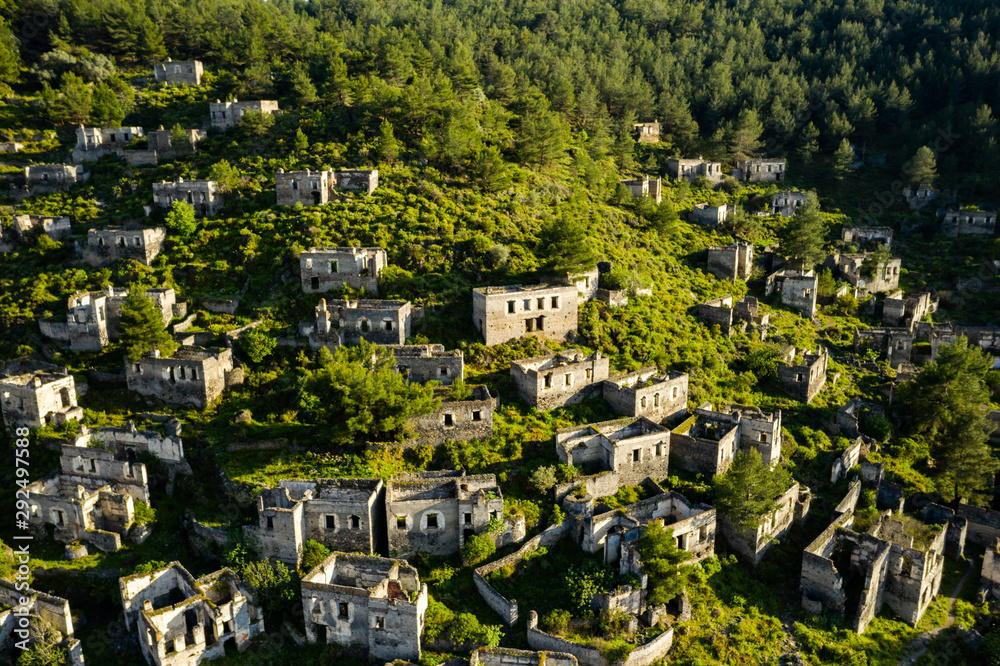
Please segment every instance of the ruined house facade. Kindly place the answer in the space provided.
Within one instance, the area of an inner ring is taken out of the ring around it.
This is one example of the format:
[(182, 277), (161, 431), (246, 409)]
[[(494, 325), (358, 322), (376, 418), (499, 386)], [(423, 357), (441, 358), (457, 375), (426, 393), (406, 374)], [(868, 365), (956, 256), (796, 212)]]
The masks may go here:
[(578, 293), (576, 285), (558, 285), (549, 284), (533, 286), (498, 286), (473, 289), (473, 320), (477, 329), (483, 336), (487, 346), (498, 344), (529, 335), (556, 340), (562, 340), (575, 333), (578, 325)]
[(382, 662), (401, 660), (419, 661), (421, 654), (420, 642), (428, 600), (427, 586), (420, 583), (418, 571), (403, 560), (334, 552), (302, 579), (301, 589), (307, 641), (311, 643), (336, 644), (347, 647), (360, 647), (366, 651), (370, 660)]
[(317, 479), (313, 480), (282, 480), (277, 487), (266, 489), (257, 496), (258, 522), (243, 529), (257, 541), (262, 557), (282, 561), (294, 567), (300, 566), (305, 541), (314, 540), (333, 550), (368, 553), (375, 552), (385, 535), (384, 512), (385, 490), (380, 479)]
[[(53, 320), (39, 320), (39, 329), (44, 336), (69, 343), (70, 349), (74, 351), (98, 351), (106, 346), (110, 340), (118, 339), (121, 309), (129, 293), (127, 289), (117, 289), (108, 284), (103, 292), (79, 292), (68, 298), (65, 322)], [(172, 319), (177, 306), (175, 292), (171, 287), (166, 289), (146, 289), (145, 294), (162, 313), (164, 327)]]
[(709, 161), (700, 157), (696, 159), (673, 158), (668, 160), (667, 167), (667, 174), (675, 180), (685, 179), (692, 182), (699, 177), (704, 176), (714, 183), (719, 182), (723, 176), (723, 167), (721, 163)]
[(192, 61), (173, 61), (168, 58), (167, 62), (154, 65), (153, 72), (156, 82), (172, 85), (200, 85), (204, 71), (202, 62), (196, 60)]
[(422, 345), (390, 345), (398, 372), (410, 382), (423, 383), (431, 381), (438, 381), (444, 386), (449, 386), (457, 379), (464, 379), (464, 355), (461, 349), (446, 351), (442, 344), (424, 344)]
[(78, 405), (74, 379), (66, 368), (45, 363), (25, 362), (9, 362), (2, 370), (0, 377), (0, 400), (5, 426), (9, 429), (20, 427), (42, 428), (48, 425), (64, 423), (67, 419), (83, 419), (83, 410)]
[(778, 215), (779, 214), (783, 217), (789, 217), (794, 216), (799, 208), (808, 202), (809, 194), (805, 192), (789, 191), (776, 192), (772, 198), (772, 214)]
[(915, 335), (906, 327), (888, 327), (860, 330), (854, 327), (853, 346), (855, 352), (862, 352), (869, 349), (875, 351), (881, 356), (885, 357), (892, 368), (898, 369), (901, 364), (910, 363)]
[(955, 238), (961, 235), (982, 235), (993, 237), (995, 233), (997, 216), (995, 211), (962, 210), (946, 209), (941, 224), (941, 230), (950, 238)]
[(24, 194), (30, 196), (68, 190), (74, 184), (85, 181), (89, 176), (82, 166), (60, 164), (56, 165), (32, 165), (24, 168), (25, 185), (26, 189)]
[(766, 281), (765, 292), (767, 296), (776, 292), (780, 293), (781, 303), (801, 312), (811, 318), (815, 316), (817, 306), (818, 284), (818, 278), (812, 270), (802, 272), (790, 269), (783, 269), (768, 276)]
[(783, 353), (784, 362), (778, 365), (779, 383), (784, 390), (798, 400), (802, 402), (808, 403), (820, 393), (825, 385), (829, 354), (824, 350), (820, 350), (815, 354), (804, 351), (801, 355), (797, 354), (793, 346)]
[(146, 137), (148, 146), (144, 149), (131, 149), (123, 151), (123, 157), (130, 166), (149, 165), (156, 165), (162, 160), (174, 159), (178, 154), (187, 154), (195, 151), (197, 143), (208, 136), (204, 130), (196, 129), (181, 130), (185, 138), (177, 146), (173, 145), (175, 130), (164, 130), (162, 126), (158, 130), (149, 132)]
[(737, 163), (737, 179), (747, 182), (781, 182), (785, 181), (786, 160), (782, 159), (752, 159)]
[(633, 129), (635, 133), (637, 142), (642, 143), (659, 143), (660, 125), (657, 119), (652, 122), (646, 123), (637, 123), (633, 124)]
[(842, 276), (863, 294), (868, 294), (898, 290), (901, 264), (901, 259), (892, 257), (876, 265), (871, 265), (869, 252), (857, 254), (834, 254), (833, 261), (839, 269)]
[(737, 241), (725, 246), (711, 246), (708, 251), (707, 271), (721, 279), (733, 282), (738, 278), (745, 281), (749, 279), (753, 270), (753, 244)]
[(598, 352), (586, 357), (578, 350), (570, 349), (562, 352), (513, 361), (509, 369), (520, 398), (529, 405), (544, 410), (577, 403), (590, 398), (600, 396), (603, 390), (602, 383), (609, 378), (610, 362)]
[(164, 209), (171, 209), (176, 202), (184, 202), (192, 206), (198, 215), (215, 215), (222, 209), (224, 198), (215, 181), (205, 180), (196, 180), (186, 181), (182, 178), (175, 182), (162, 181), (158, 183), (153, 183), (154, 203)]
[(454, 399), (448, 389), (442, 388), (435, 390), (435, 395), (441, 399), (441, 406), (432, 413), (410, 418), (408, 423), (415, 433), (415, 438), (406, 444), (410, 446), (438, 446), (448, 441), (468, 441), (489, 439), (493, 434), (493, 413), (499, 406), (499, 398), (491, 393), (485, 385), (469, 386), (469, 395), (463, 399)]
[(83, 259), (92, 267), (107, 265), (121, 259), (135, 260), (147, 266), (151, 265), (153, 260), (159, 253), (166, 238), (166, 230), (162, 227), (131, 229), (120, 227), (110, 227), (102, 229), (88, 229), (87, 242), (83, 250)]
[(883, 323), (892, 326), (902, 326), (912, 331), (926, 316), (937, 311), (939, 303), (938, 299), (933, 297), (929, 292), (922, 292), (914, 296), (904, 297), (900, 291), (886, 296), (883, 303)]
[(770, 318), (769, 313), (760, 313), (758, 299), (748, 296), (734, 303), (733, 296), (725, 296), (702, 303), (694, 307), (694, 314), (711, 326), (718, 326), (722, 334), (731, 337), (734, 332), (749, 332), (762, 341), (765, 337), (769, 328)]
[(631, 194), (633, 198), (645, 197), (649, 197), (660, 203), (662, 199), (662, 182), (660, 178), (653, 179), (648, 177), (644, 177), (640, 179), (622, 180), (621, 183)]
[(619, 486), (636, 485), (647, 477), (658, 479), (666, 478), (669, 466), (671, 442), (671, 431), (644, 417), (617, 420), (559, 429), (556, 436), (556, 451), (560, 461), (565, 464), (595, 469), (615, 473)]
[(449, 555), (460, 551), (469, 535), (484, 533), (489, 527), (491, 519), (502, 520), (504, 505), (503, 497), (493, 474), (473, 475), (467, 476), (464, 471), (441, 471), (397, 475), (389, 481), (386, 488), (385, 503), (389, 553), (404, 555), (421, 552), (437, 555)]
[(0, 641), (4, 641), (13, 635), (14, 629), (24, 629), (19, 617), (27, 616), (29, 624), (44, 622), (58, 632), (62, 639), (56, 644), (66, 650), (69, 666), (84, 666), (85, 662), (81, 642), (74, 636), (75, 630), (69, 602), (65, 599), (29, 588), (25, 588), (24, 584), (0, 580), (0, 605), (5, 609), (0, 611)]
[(689, 218), (691, 222), (711, 227), (717, 227), (727, 220), (729, 209), (727, 204), (711, 205), (706, 202), (694, 205)]
[(381, 345), (403, 345), (411, 333), (412, 314), (410, 301), (380, 300), (352, 300), (332, 301), (328, 304), (325, 299), (320, 299), (316, 312), (315, 322), (305, 322), (300, 325), (300, 332), (308, 338), (311, 346), (315, 349), (325, 346), (332, 349), (340, 346), (358, 344), (362, 339)]
[(807, 517), (811, 500), (810, 489), (795, 482), (781, 497), (777, 498), (777, 508), (762, 518), (755, 527), (748, 530), (738, 531), (724, 516), (719, 519), (719, 529), (732, 549), (737, 553), (741, 559), (755, 565), (759, 563), (766, 552), (795, 526), (801, 526)]
[(372, 193), (377, 189), (379, 182), (379, 173), (377, 169), (359, 169), (335, 171), (331, 169), (315, 171), (309, 169), (287, 172), (279, 168), (275, 175), (276, 203), (281, 206), (292, 206), (299, 204), (306, 206), (322, 205), (328, 203), (334, 195), (335, 191)]
[(685, 470), (712, 476), (725, 473), (739, 450), (753, 449), (759, 452), (764, 464), (773, 467), (779, 463), (781, 454), (781, 412), (767, 413), (756, 408), (736, 405), (728, 407), (721, 411), (713, 411), (711, 404), (707, 403), (698, 408), (692, 416), (671, 432), (671, 447), (676, 465)]
[(241, 102), (235, 99), (231, 101), (210, 103), (210, 120), (211, 126), (223, 130), (236, 126), (247, 112), (255, 112), (264, 115), (273, 115), (279, 112), (278, 102), (273, 100), (249, 101)]
[(315, 247), (300, 254), (300, 271), (302, 288), (305, 293), (317, 293), (340, 289), (346, 285), (354, 289), (362, 289), (373, 295), (378, 295), (378, 280), (383, 270), (387, 265), (387, 256), (385, 250), (379, 247), (360, 248), (348, 247)]
[(689, 380), (687, 373), (675, 372), (660, 373), (656, 367), (648, 367), (634, 372), (604, 380), (602, 384), (602, 394), (605, 400), (614, 411), (627, 417), (644, 417), (652, 421), (657, 422), (683, 414), (687, 407)]
[(76, 131), (77, 142), (72, 152), (72, 160), (76, 162), (97, 161), (101, 156), (113, 154), (122, 155), (126, 146), (135, 139), (143, 137), (143, 128), (139, 127), (104, 128), (86, 128), (81, 125)]
[(888, 227), (852, 227), (842, 229), (841, 238), (844, 243), (859, 245), (878, 244), (890, 247), (892, 243), (893, 233), (892, 229)]
[(224, 656), (227, 643), (231, 641), (240, 652), (246, 650), (252, 638), (264, 632), (264, 615), (251, 601), (251, 593), (234, 572), (226, 568), (196, 579), (177, 561), (147, 574), (136, 574), (118, 579), (127, 630), (136, 632), (142, 655), (151, 666), (188, 666)]
[(57, 217), (42, 215), (15, 215), (13, 219), (13, 229), (18, 238), (23, 241), (34, 229), (38, 229), (53, 240), (59, 241), (71, 233), (71, 222), (69, 217)]
[(128, 389), (145, 396), (157, 398), (169, 403), (182, 404), (203, 408), (218, 398), (226, 388), (242, 382), (242, 368), (234, 367), (232, 349), (181, 346), (171, 357), (161, 357), (156, 350), (136, 361), (127, 361), (126, 366), (126, 377)]

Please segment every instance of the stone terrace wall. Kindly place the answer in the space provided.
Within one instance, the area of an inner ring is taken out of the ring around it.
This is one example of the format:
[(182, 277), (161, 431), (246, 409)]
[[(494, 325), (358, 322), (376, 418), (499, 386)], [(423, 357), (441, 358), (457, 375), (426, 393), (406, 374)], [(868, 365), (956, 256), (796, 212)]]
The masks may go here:
[(497, 647), (498, 648), (479, 648), (471, 654), (468, 666), (577, 666), (579, 662), (573, 655), (567, 653), (551, 652), (546, 651), (538, 652)]
[(582, 666), (610, 666), (608, 660), (602, 656), (598, 650), (565, 640), (542, 631), (537, 628), (538, 618), (536, 611), (531, 611), (527, 633), (527, 638), (529, 646), (537, 650), (551, 650), (571, 654), (576, 657)]
[(516, 600), (508, 600), (490, 585), (486, 580), (487, 575), (506, 566), (515, 566), (528, 554), (536, 551), (540, 548), (552, 546), (565, 536), (568, 530), (568, 522), (555, 526), (550, 527), (538, 535), (527, 541), (516, 551), (496, 561), (476, 568), (473, 575), (474, 582), (483, 599), (503, 620), (508, 626), (512, 626), (518, 621), (518, 605)]
[(1000, 535), (1000, 512), (960, 503), (957, 513), (968, 522), (967, 534), (967, 540), (990, 549)]

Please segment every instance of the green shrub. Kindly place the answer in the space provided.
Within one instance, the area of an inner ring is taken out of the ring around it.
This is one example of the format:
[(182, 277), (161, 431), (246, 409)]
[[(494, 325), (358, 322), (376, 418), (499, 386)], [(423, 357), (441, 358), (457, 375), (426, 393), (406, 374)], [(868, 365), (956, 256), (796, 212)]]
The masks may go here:
[(310, 571), (324, 561), (331, 553), (330, 549), (324, 545), (314, 540), (307, 540), (303, 546), (302, 569), (305, 572)]
[(134, 502), (134, 521), (136, 525), (143, 525), (154, 521), (156, 516), (156, 510), (151, 508), (144, 502)]
[(562, 633), (567, 629), (572, 618), (571, 612), (563, 609), (554, 609), (541, 618), (542, 627), (547, 631), (553, 633)]
[(431, 601), (428, 606), (425, 615), (425, 620), (424, 637), (429, 641), (434, 640), (450, 627), (455, 620), (455, 613), (442, 603), (435, 601)]
[(493, 540), (489, 536), (476, 534), (468, 538), (463, 546), (462, 553), (464, 559), (469, 565), (474, 566), (486, 560), (496, 552), (496, 546)]

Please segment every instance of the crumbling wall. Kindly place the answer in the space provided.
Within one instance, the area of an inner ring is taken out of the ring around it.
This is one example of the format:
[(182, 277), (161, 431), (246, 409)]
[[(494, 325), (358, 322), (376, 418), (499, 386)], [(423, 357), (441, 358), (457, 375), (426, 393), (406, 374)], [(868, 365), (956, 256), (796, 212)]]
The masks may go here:
[(398, 371), (410, 382), (425, 383), (431, 381), (438, 381), (444, 386), (449, 386), (457, 379), (464, 378), (464, 358), (462, 350), (458, 349), (446, 352), (443, 345), (435, 344), (433, 345), (395, 345), (391, 346)]
[(547, 651), (537, 652), (498, 647), (494, 648), (482, 647), (473, 651), (470, 657), (469, 666), (578, 666), (577, 658), (570, 654)]
[(457, 401), (445, 398), (438, 410), (427, 415), (412, 418), (409, 422), (415, 430), (416, 439), (409, 442), (409, 446), (438, 446), (448, 441), (469, 441), (489, 439), (493, 434), (493, 413), (499, 406), (499, 398), (491, 395), (486, 386), (474, 386), (469, 399)]
[(498, 344), (529, 335), (556, 340), (563, 340), (577, 331), (578, 322), (578, 293), (576, 285), (550, 285), (528, 286), (515, 285), (507, 287), (492, 287), (473, 289), (473, 315), (474, 325), (483, 336), (487, 346)]

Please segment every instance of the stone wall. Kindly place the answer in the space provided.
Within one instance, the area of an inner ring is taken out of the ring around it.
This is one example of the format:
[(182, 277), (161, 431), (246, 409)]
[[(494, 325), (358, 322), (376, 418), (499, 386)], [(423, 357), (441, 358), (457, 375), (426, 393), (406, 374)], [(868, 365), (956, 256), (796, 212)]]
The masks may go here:
[(409, 422), (415, 430), (416, 439), (409, 442), (407, 446), (438, 446), (447, 441), (469, 441), (489, 439), (493, 434), (493, 412), (499, 408), (499, 398), (491, 395), (488, 389), (485, 385), (471, 387), (472, 393), (466, 400), (457, 401), (449, 398), (445, 389), (437, 392), (442, 399), (441, 408), (427, 415), (411, 418)]
[(210, 103), (210, 122), (212, 126), (221, 129), (227, 129), (236, 125), (242, 120), (244, 114), (248, 112), (254, 112), (273, 115), (279, 113), (278, 102), (273, 100), (245, 101), (234, 100), (230, 101)]
[(490, 287), (473, 289), (473, 321), (477, 329), (483, 336), (487, 346), (498, 344), (529, 335), (556, 340), (563, 340), (577, 331), (578, 322), (578, 292), (575, 285), (547, 285), (527, 286), (515, 285), (507, 287)]
[(551, 652), (537, 652), (499, 647), (495, 648), (483, 647), (473, 651), (469, 660), (469, 666), (578, 666), (578, 660), (572, 655), (567, 653)]
[(789, 364), (782, 364), (778, 366), (779, 380), (782, 388), (796, 399), (806, 403), (810, 402), (825, 387), (827, 366), (829, 357), (825, 351), (821, 351), (817, 354), (804, 354), (800, 363), (795, 360)]
[(199, 61), (172, 61), (168, 59), (167, 62), (154, 65), (154, 77), (157, 82), (173, 85), (200, 85), (203, 72), (203, 64)]
[(378, 296), (378, 279), (387, 264), (386, 251), (379, 247), (360, 248), (348, 247), (315, 247), (299, 255), (301, 283), (304, 293), (318, 293), (342, 289), (346, 285), (354, 289), (364, 289), (368, 295)]
[(391, 345), (397, 369), (410, 382), (425, 383), (432, 380), (438, 381), (445, 386), (451, 385), (455, 380), (460, 378), (464, 379), (464, 356), (462, 350), (445, 351), (444, 346), (439, 344), (425, 344), (423, 345)]
[(753, 245), (748, 243), (735, 242), (727, 246), (713, 246), (708, 249), (707, 271), (721, 279), (732, 281), (736, 279), (748, 280), (753, 270)]
[(560, 353), (518, 360), (511, 363), (510, 371), (520, 398), (527, 404), (543, 410), (564, 406), (603, 395), (603, 381), (609, 377), (610, 361), (598, 352), (585, 357), (577, 350), (570, 349)]
[(968, 524), (968, 541), (989, 548), (1000, 538), (1000, 512), (966, 504), (960, 504), (957, 511), (957, 515), (965, 519)]
[(687, 407), (688, 391), (688, 374), (678, 372), (669, 372), (661, 375), (655, 367), (649, 367), (635, 372), (614, 377), (603, 382), (602, 390), (604, 399), (615, 412), (632, 417), (643, 416), (657, 422), (684, 413)]
[(226, 387), (236, 383), (231, 349), (206, 349), (195, 347), (181, 347), (172, 357), (146, 356), (136, 362), (129, 362), (126, 366), (126, 378), (129, 389), (146, 396), (154, 397), (172, 403), (189, 404), (202, 409), (220, 396)]
[(93, 229), (88, 230), (87, 242), (83, 250), (83, 258), (91, 266), (96, 267), (112, 263), (121, 258), (132, 259), (149, 266), (158, 254), (166, 237), (166, 230), (162, 227), (138, 229), (115, 228)]
[(864, 444), (864, 440), (859, 437), (838, 457), (834, 461), (831, 470), (831, 483), (834, 484), (842, 478), (846, 477), (847, 471), (859, 464), (861, 454)]
[(203, 180), (195, 180), (187, 181), (180, 179), (175, 182), (161, 181), (152, 185), (154, 199), (154, 203), (164, 209), (171, 209), (176, 202), (184, 202), (192, 206), (197, 214), (204, 215), (216, 215), (221, 209), (224, 202), (224, 197), (215, 181)]

